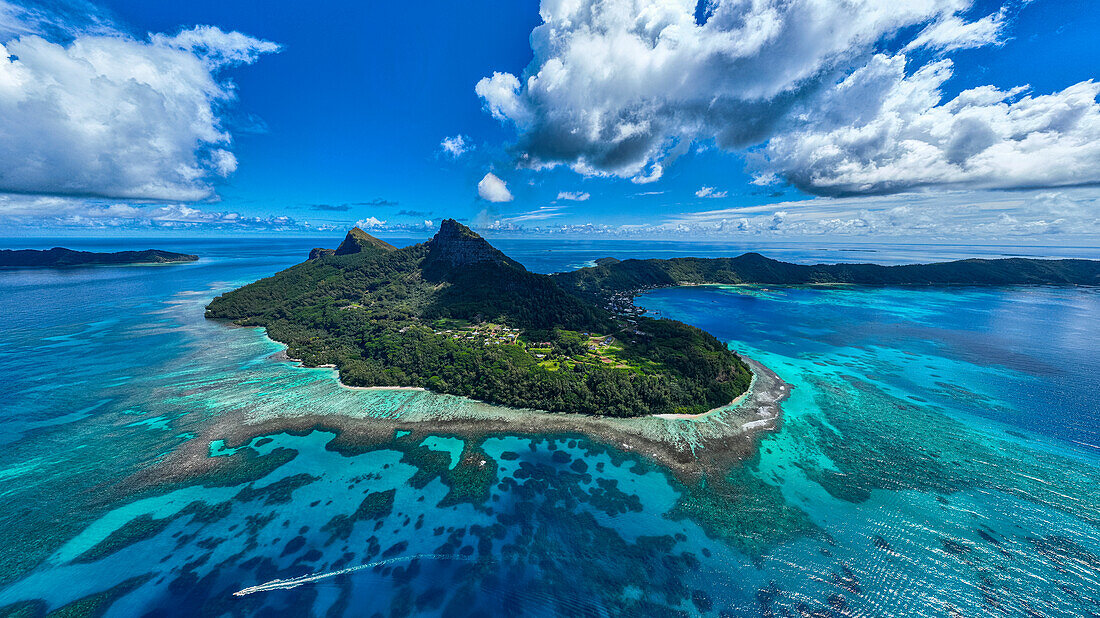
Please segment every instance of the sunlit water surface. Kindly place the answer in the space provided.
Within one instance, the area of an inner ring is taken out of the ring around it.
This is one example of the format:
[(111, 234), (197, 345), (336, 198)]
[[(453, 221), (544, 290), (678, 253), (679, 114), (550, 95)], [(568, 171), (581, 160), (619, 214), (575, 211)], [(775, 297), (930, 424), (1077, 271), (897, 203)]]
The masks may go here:
[[(219, 475), (174, 480), (151, 487), (137, 483), (217, 419), (237, 411), (275, 416), (285, 411), (379, 415), (432, 398), (343, 389), (326, 369), (307, 369), (269, 359), (280, 347), (258, 331), (205, 322), (201, 309), (214, 295), (298, 262), (317, 241), (148, 241), (144, 245), (197, 253), (203, 260), (185, 265), (0, 272), (0, 371), (4, 377), (0, 416), (0, 604), (7, 612), (40, 614), (63, 607), (80, 615), (555, 615), (1016, 615), (1079, 616), (1100, 611), (1100, 291), (1062, 288), (940, 289), (701, 287), (653, 291), (638, 300), (651, 313), (696, 324), (771, 367), (795, 387), (780, 430), (763, 438), (759, 456), (704, 486), (685, 486), (642, 458), (573, 436), (465, 438), (397, 434), (387, 443), (356, 448), (340, 443), (332, 431), (257, 436), (243, 448), (214, 441), (209, 453), (228, 462)], [(548, 272), (576, 267), (601, 256), (734, 255), (750, 247), (669, 243), (500, 241), (500, 247), (535, 271)], [(1012, 253), (1004, 248), (775, 246), (763, 253), (794, 261), (874, 261), (890, 263)], [(1019, 253), (1047, 256), (1080, 255), (1080, 250), (1033, 248)], [(114, 240), (65, 244), (104, 250), (128, 247)]]

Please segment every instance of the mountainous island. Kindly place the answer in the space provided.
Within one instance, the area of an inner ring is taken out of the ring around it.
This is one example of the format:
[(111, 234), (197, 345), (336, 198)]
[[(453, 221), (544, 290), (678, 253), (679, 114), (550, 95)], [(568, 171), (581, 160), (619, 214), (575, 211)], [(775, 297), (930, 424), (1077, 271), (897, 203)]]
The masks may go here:
[(1023, 258), (988, 259), (968, 259), (941, 263), (886, 266), (874, 264), (832, 264), (800, 265), (774, 260), (755, 252), (731, 258), (710, 258), (632, 259), (622, 261), (612, 258), (600, 258), (594, 266), (552, 275), (561, 286), (587, 296), (606, 299), (617, 295), (632, 294), (640, 290), (688, 284), (757, 284), (780, 285), (823, 284), (910, 285), (1100, 285), (1100, 261), (1079, 259), (1048, 260)]
[(270, 337), (288, 345), (288, 355), (312, 366), (334, 365), (342, 382), (352, 386), (413, 386), (509, 406), (622, 417), (664, 413), (697, 414), (728, 404), (748, 389), (753, 375), (747, 365), (712, 335), (680, 322), (617, 314), (566, 288), (550, 276), (529, 272), (468, 228), (448, 219), (430, 241), (400, 250), (355, 228), (335, 250), (314, 249), (306, 262), (216, 298), (207, 307), (206, 317), (231, 320), (240, 325), (265, 327)]
[(974, 259), (924, 265), (882, 266), (870, 264), (796, 265), (749, 253), (733, 258), (624, 260), (601, 258), (594, 266), (548, 276), (529, 272), (467, 227), (448, 219), (430, 241), (399, 250), (355, 227), (336, 249), (315, 248), (303, 263), (214, 299), (207, 308), (206, 317), (231, 320), (238, 325), (265, 327), (270, 337), (288, 345), (287, 354), (309, 366), (336, 366), (342, 382), (352, 386), (412, 386), (514, 407), (619, 417), (650, 415), (696, 415), (725, 405), (747, 391), (753, 375), (746, 363), (710, 334), (677, 321), (644, 317), (631, 300), (641, 290), (683, 284), (824, 284), (929, 285), (1100, 284), (1100, 260)]
[(100, 265), (160, 264), (165, 263), (190, 262), (198, 260), (198, 256), (153, 249), (137, 251), (99, 252), (76, 251), (60, 247), (45, 250), (0, 250), (0, 268), (41, 268)]

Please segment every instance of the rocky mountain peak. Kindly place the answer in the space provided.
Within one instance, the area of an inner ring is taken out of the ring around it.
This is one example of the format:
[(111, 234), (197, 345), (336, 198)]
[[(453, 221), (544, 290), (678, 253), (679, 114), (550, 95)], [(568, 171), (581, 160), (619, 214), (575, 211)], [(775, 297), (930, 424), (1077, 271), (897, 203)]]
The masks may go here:
[(485, 263), (506, 264), (525, 271), (523, 266), (509, 258), (468, 227), (452, 219), (446, 219), (441, 223), (439, 231), (428, 244), (430, 250), (429, 258), (437, 266), (450, 268)]
[(370, 235), (360, 228), (356, 227), (348, 231), (344, 240), (335, 251), (335, 255), (344, 255), (357, 253), (361, 253), (372, 250), (394, 251), (396, 248), (388, 243)]

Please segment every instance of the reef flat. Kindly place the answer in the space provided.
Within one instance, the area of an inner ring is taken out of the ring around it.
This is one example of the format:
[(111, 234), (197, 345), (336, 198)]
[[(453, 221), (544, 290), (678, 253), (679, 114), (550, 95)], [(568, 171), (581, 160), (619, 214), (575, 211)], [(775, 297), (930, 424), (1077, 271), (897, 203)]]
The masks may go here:
[[(330, 448), (355, 452), (378, 447), (406, 435), (419, 440), (429, 436), (454, 436), (474, 444), (494, 435), (524, 436), (579, 435), (614, 448), (636, 453), (664, 467), (686, 483), (722, 474), (733, 464), (755, 455), (759, 432), (775, 430), (780, 422), (781, 402), (790, 395), (790, 386), (771, 370), (750, 358), (743, 358), (755, 375), (750, 388), (739, 400), (697, 418), (665, 418), (658, 416), (621, 418), (499, 407), (461, 397), (407, 389), (391, 389), (379, 404), (366, 409), (353, 409), (317, 414), (305, 406), (288, 409), (274, 415), (267, 411), (256, 415), (244, 410), (215, 418), (196, 439), (189, 441), (169, 455), (168, 462), (136, 478), (141, 484), (166, 482), (210, 475), (215, 478), (229, 458), (213, 456), (247, 448), (256, 437), (280, 434), (302, 435), (319, 430), (337, 433)], [(217, 444), (218, 453), (212, 452), (211, 445)]]

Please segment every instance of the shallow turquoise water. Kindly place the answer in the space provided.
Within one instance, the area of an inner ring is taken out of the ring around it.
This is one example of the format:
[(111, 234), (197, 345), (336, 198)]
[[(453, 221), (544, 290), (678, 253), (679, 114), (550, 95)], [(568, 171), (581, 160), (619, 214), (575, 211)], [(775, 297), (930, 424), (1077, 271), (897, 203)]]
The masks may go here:
[[(384, 417), (430, 403), (423, 395), (342, 390), (329, 370), (300, 368), (268, 358), (281, 348), (255, 331), (203, 321), (201, 308), (215, 294), (301, 260), (313, 241), (236, 245), (212, 241), (178, 248), (205, 256), (189, 266), (0, 272), (0, 295), (6, 309), (0, 332), (0, 369), (6, 377), (0, 417), (0, 606), (40, 613), (61, 607), (110, 615), (406, 615), (414, 613), (453, 615), (721, 615), (1021, 615), (1076, 616), (1100, 612), (1100, 351), (1100, 291), (1086, 289), (685, 288), (652, 292), (638, 302), (653, 312), (696, 324), (771, 367), (795, 387), (779, 431), (764, 438), (759, 457), (702, 486), (685, 486), (639, 457), (571, 436), (467, 438), (450, 435), (400, 435), (369, 446), (349, 446), (330, 431), (255, 436), (247, 445), (207, 444), (208, 452), (230, 464), (222, 475), (179, 479), (152, 487), (134, 482), (219, 418), (242, 411), (259, 418), (288, 410)], [(582, 244), (548, 247), (516, 243), (508, 252), (540, 271), (556, 270), (610, 253), (642, 254), (646, 246)], [(306, 577), (290, 590), (263, 586), (273, 580)]]

